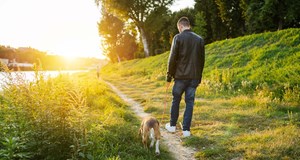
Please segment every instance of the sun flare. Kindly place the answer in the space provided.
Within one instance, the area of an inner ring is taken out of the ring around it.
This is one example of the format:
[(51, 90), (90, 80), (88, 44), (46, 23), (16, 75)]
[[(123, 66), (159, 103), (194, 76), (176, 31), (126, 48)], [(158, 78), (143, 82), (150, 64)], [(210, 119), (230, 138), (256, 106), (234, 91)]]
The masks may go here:
[(15, 0), (5, 0), (0, 2), (0, 15), (1, 23), (6, 25), (0, 25), (0, 36), (1, 34), (0, 44), (15, 47), (31, 47), (43, 51), (45, 51), (50, 54), (62, 55), (68, 57), (91, 57), (104, 58), (100, 45), (101, 40), (99, 36), (97, 23), (101, 17), (99, 9), (95, 4), (94, 1), (78, 0), (75, 1), (71, 0), (63, 0), (65, 1), (57, 0), (46, 1), (30, 0), (23, 1)]

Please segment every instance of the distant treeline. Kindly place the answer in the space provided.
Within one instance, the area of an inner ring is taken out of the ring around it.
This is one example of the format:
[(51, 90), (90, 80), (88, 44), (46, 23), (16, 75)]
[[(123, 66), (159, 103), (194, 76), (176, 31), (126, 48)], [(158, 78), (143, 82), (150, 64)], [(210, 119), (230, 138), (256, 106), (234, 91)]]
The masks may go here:
[[(40, 51), (36, 49), (29, 47), (14, 48), (9, 46), (4, 46), (0, 45), (0, 58), (3, 59), (8, 59), (9, 63), (15, 62), (20, 63), (29, 63), (33, 64), (41, 69), (46, 70), (68, 70), (85, 69), (94, 68), (98, 65), (100, 65), (105, 61), (95, 58), (81, 58), (67, 59), (66, 57), (55, 55), (50, 55), (45, 52)], [(19, 67), (20, 70), (31, 70), (34, 68), (25, 68)], [(16, 67), (12, 68), (9, 69), (15, 69), (16, 71)]]
[[(190, 19), (192, 30), (201, 35), (205, 40), (206, 44), (221, 40), (257, 33), (262, 33), (268, 31), (273, 31), (291, 28), (300, 28), (300, 0), (195, 0), (195, 4), (193, 8), (188, 8), (172, 13), (167, 7), (176, 0), (163, 0), (159, 1), (147, 0), (115, 1), (117, 0), (110, 1), (96, 0), (97, 3), (102, 6), (102, 17), (99, 23), (99, 33), (103, 39), (103, 47), (108, 57), (113, 61), (118, 61), (131, 59), (151, 56), (163, 53), (169, 50), (173, 38), (178, 32), (176, 24), (178, 19), (182, 16), (186, 16)], [(135, 37), (139, 37), (137, 42)]]

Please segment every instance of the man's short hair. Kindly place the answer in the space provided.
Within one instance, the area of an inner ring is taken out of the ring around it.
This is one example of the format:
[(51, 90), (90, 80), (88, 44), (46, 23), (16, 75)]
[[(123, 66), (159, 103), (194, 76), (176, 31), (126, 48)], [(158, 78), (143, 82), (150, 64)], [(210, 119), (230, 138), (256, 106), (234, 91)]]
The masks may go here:
[(180, 24), (186, 27), (190, 27), (190, 22), (188, 18), (186, 17), (182, 17), (178, 20), (177, 25), (179, 25)]

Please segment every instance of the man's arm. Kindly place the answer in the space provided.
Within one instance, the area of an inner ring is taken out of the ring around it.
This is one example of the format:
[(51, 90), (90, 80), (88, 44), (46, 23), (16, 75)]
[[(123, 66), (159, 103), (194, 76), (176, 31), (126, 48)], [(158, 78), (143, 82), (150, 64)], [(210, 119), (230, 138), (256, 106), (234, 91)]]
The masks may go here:
[[(200, 56), (200, 64), (201, 68), (200, 66), (201, 72), (200, 70), (201, 74), (202, 75), (203, 71), (205, 63), (205, 44), (203, 38), (201, 41), (201, 46), (200, 53), (201, 51)], [(202, 76), (201, 76), (200, 83), (202, 79)]]
[(171, 49), (168, 61), (167, 76), (167, 82), (171, 82), (171, 81), (175, 74), (176, 68), (176, 61), (178, 53), (178, 49), (177, 36), (175, 36), (172, 43), (171, 48)]

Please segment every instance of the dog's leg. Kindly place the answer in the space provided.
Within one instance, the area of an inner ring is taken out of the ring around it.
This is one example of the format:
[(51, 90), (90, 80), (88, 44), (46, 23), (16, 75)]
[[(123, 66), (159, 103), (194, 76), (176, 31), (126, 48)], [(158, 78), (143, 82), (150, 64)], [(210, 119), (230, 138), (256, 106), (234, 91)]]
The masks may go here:
[(142, 141), (144, 145), (145, 148), (147, 148), (147, 143), (149, 136), (149, 129), (148, 131), (145, 127), (142, 134)]
[(156, 148), (155, 152), (158, 156), (160, 154), (159, 145), (159, 141), (161, 140), (156, 140)]
[(154, 130), (152, 127), (150, 130), (150, 137), (151, 141), (150, 148), (152, 148), (154, 144), (155, 139), (154, 136)]
[(142, 136), (142, 141), (145, 148), (147, 148), (147, 138), (148, 138), (145, 134), (145, 132)]
[(156, 141), (156, 150), (155, 151), (156, 155), (159, 155), (160, 153), (159, 147), (159, 143), (161, 136), (159, 125), (155, 128), (154, 133)]
[(142, 138), (142, 142), (145, 149), (147, 146), (147, 138), (146, 133), (147, 135), (146, 131), (147, 132), (144, 125), (144, 121), (142, 121), (141, 126), (139, 130), (139, 136), (140, 134)]

